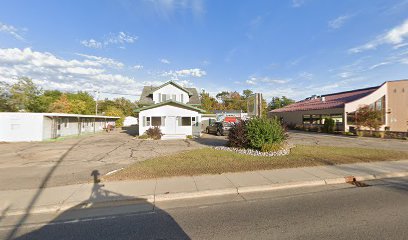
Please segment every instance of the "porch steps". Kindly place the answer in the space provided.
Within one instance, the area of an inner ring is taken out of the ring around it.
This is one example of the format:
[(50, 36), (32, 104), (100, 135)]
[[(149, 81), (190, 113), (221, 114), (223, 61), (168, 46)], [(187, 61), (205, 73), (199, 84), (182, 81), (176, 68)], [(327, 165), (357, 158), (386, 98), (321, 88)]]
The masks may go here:
[(164, 135), (163, 135), (161, 139), (164, 140), (169, 140), (182, 139), (186, 139), (186, 135), (184, 134), (166, 134)]

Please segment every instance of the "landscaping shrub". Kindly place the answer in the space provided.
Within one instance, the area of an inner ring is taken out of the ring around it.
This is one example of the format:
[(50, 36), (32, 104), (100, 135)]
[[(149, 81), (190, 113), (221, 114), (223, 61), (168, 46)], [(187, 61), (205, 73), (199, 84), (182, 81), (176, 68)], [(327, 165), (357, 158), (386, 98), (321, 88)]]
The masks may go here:
[(156, 126), (157, 127), (150, 128), (146, 130), (145, 134), (150, 138), (155, 139), (153, 140), (157, 140), (161, 139), (162, 134), (163, 135), (160, 128)]
[(283, 147), (284, 147), (282, 143), (265, 143), (267, 144), (263, 144), (260, 150), (262, 152), (275, 152), (283, 149)]
[(145, 134), (142, 135), (141, 135), (137, 138), (140, 139), (147, 139), (150, 137)]
[(323, 129), (324, 132), (327, 133), (333, 133), (335, 129), (335, 121), (333, 119), (329, 118), (325, 118)]
[(246, 127), (247, 121), (239, 121), (231, 126), (228, 136), (228, 141), (227, 146), (231, 147), (240, 148), (248, 148), (248, 144), (247, 131)]
[(251, 118), (246, 124), (248, 147), (254, 149), (260, 150), (264, 144), (280, 143), (284, 141), (285, 137), (285, 132), (280, 122), (277, 118), (267, 119), (269, 118)]

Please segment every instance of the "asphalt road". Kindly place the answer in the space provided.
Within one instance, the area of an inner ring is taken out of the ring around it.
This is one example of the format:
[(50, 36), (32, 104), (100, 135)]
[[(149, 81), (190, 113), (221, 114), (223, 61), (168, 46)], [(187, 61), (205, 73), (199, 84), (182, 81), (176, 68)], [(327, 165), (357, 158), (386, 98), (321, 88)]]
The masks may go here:
[[(15, 232), (17, 239), (169, 239), (408, 239), (408, 178), (380, 180), (365, 182), (370, 186), (364, 187), (358, 187), (346, 184), (247, 194), (166, 202), (133, 213), (130, 209), (122, 209), (122, 213), (113, 214), (114, 210), (108, 211), (102, 209), (94, 213), (97, 217), (78, 211), (74, 213), (69, 211), (63, 213), (57, 218), (45, 224), (36, 224), (33, 219), (30, 225), (23, 225)], [(0, 238), (7, 239), (7, 235), (15, 228), (11, 226), (4, 226), (0, 228)], [(104, 210), (106, 214), (99, 214)]]

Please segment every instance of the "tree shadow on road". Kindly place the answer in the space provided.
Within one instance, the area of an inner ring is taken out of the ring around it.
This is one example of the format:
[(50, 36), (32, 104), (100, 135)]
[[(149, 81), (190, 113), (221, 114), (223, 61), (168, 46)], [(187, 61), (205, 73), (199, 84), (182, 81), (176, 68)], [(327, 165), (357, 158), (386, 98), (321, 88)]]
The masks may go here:
[(130, 126), (123, 127), (120, 129), (122, 129), (121, 133), (125, 133), (131, 136), (136, 137), (134, 136), (139, 136), (139, 125), (132, 125)]
[(226, 146), (228, 140), (227, 139), (225, 136), (215, 136), (208, 134), (203, 134), (202, 137), (197, 138), (192, 141), (194, 141), (202, 145), (206, 146), (210, 146), (214, 147), (219, 146)]
[(94, 183), (88, 200), (84, 201), (65, 211), (60, 214), (54, 219), (41, 228), (18, 237), (19, 240), (30, 239), (117, 239), (190, 239), (189, 237), (172, 217), (164, 211), (156, 207), (146, 199), (127, 196), (105, 189), (104, 185), (100, 183), (98, 176), (99, 172), (95, 170), (91, 173), (94, 177)]

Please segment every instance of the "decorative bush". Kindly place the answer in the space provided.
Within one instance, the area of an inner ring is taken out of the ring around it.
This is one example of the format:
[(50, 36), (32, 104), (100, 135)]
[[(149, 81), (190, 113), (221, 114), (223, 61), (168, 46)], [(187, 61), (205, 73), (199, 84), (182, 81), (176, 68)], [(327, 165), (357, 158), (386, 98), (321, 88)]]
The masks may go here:
[(233, 124), (229, 131), (228, 137), (228, 141), (227, 146), (237, 148), (248, 148), (248, 144), (247, 131), (246, 127), (247, 121), (240, 121), (234, 124)]
[(276, 152), (282, 150), (284, 147), (285, 146), (281, 143), (265, 143), (267, 144), (263, 144), (260, 150), (262, 152)]
[(161, 139), (162, 134), (163, 135), (160, 128), (156, 126), (157, 127), (150, 128), (146, 130), (145, 134), (150, 138), (155, 139), (153, 140), (157, 140)]
[(277, 118), (267, 119), (269, 118), (251, 118), (246, 124), (248, 147), (254, 149), (260, 150), (264, 144), (280, 143), (284, 141), (285, 137), (285, 132), (280, 122)]
[(140, 139), (147, 139), (150, 137), (145, 134), (142, 135), (141, 135), (137, 138)]
[(333, 119), (329, 118), (325, 118), (323, 129), (323, 132), (328, 133), (333, 133), (335, 129), (335, 121)]

